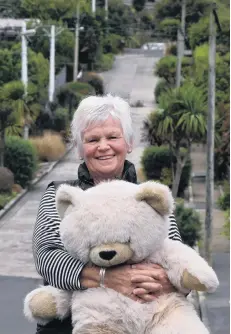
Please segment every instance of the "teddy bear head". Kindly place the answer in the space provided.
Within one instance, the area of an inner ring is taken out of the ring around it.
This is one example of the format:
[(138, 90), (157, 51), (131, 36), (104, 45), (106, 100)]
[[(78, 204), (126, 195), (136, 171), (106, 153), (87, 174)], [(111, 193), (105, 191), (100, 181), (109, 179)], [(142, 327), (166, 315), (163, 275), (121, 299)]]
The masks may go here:
[(63, 184), (58, 188), (56, 196), (56, 206), (61, 219), (60, 228), (60, 235), (65, 248), (72, 256), (79, 259), (84, 263), (91, 263), (98, 266), (105, 267), (113, 266), (124, 263), (137, 263), (149, 258), (153, 253), (161, 247), (164, 240), (168, 236), (169, 222), (168, 216), (172, 212), (174, 204), (172, 194), (167, 186), (151, 181), (138, 185), (116, 179), (115, 181), (105, 182), (99, 184), (94, 187), (84, 191), (79, 188)]

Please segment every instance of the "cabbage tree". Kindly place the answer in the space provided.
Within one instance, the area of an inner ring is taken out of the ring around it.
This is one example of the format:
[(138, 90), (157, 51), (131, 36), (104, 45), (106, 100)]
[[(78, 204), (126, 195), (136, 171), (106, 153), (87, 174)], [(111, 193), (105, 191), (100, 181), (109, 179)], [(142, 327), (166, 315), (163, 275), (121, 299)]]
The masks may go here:
[[(174, 170), (172, 167), (173, 179), (173, 186), (172, 188), (173, 196), (176, 197), (178, 192), (179, 184), (183, 168), (190, 157), (192, 143), (197, 142), (203, 142), (206, 137), (206, 130), (207, 118), (206, 114), (207, 106), (205, 94), (191, 83), (186, 83), (178, 89), (170, 89), (161, 95), (159, 101), (159, 109), (149, 115), (148, 119), (144, 124), (144, 134), (149, 143), (159, 145), (168, 144), (172, 153), (176, 158), (176, 166)], [(186, 153), (183, 157), (180, 151), (183, 146), (186, 151)]]

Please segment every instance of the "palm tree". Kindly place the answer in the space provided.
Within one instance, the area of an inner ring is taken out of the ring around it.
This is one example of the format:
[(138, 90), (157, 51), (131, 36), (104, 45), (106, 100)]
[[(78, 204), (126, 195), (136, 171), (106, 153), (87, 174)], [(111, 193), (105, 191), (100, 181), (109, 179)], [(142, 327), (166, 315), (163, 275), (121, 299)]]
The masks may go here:
[(5, 140), (6, 132), (8, 132), (8, 134), (19, 134), (21, 130), (20, 121), (19, 115), (18, 114), (13, 105), (13, 101), (8, 98), (8, 94), (5, 85), (0, 89), (0, 167), (4, 166), (4, 160)]
[(28, 92), (26, 96), (24, 94), (24, 89), (23, 84), (19, 81), (13, 81), (4, 85), (4, 89), (6, 93), (5, 98), (12, 101), (13, 108), (20, 118), (20, 122), (23, 128), (23, 138), (28, 139), (29, 128), (34, 121), (37, 117), (40, 110), (40, 106), (35, 102), (36, 87), (32, 84), (28, 84)]
[[(179, 184), (183, 168), (190, 156), (192, 143), (195, 142), (202, 142), (206, 136), (206, 114), (207, 106), (205, 94), (191, 83), (186, 83), (178, 89), (170, 89), (162, 94), (159, 101), (159, 109), (150, 115), (144, 125), (145, 137), (152, 144), (168, 144), (172, 153), (176, 158), (176, 165), (174, 169), (172, 165), (173, 177), (173, 184), (172, 188), (173, 196), (176, 197), (178, 192)], [(186, 151), (186, 154), (182, 155), (181, 150), (183, 146)]]

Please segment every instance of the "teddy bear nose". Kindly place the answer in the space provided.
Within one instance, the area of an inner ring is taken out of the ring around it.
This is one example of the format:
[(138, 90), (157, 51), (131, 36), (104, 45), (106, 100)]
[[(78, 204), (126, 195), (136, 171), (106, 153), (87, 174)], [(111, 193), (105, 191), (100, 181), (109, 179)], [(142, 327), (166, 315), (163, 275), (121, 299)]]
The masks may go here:
[(104, 260), (110, 260), (116, 255), (116, 251), (101, 251), (100, 253), (99, 251), (99, 256)]

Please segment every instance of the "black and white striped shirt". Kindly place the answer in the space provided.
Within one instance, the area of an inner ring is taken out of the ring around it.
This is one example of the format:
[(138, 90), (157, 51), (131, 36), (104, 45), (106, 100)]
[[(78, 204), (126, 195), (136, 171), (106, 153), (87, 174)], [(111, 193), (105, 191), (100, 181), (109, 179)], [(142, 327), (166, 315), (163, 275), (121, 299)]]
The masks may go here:
[[(33, 251), (36, 268), (38, 272), (45, 280), (49, 284), (60, 289), (69, 290), (77, 290), (82, 288), (79, 279), (81, 271), (85, 265), (78, 260), (75, 259), (65, 250), (61, 240), (59, 231), (60, 219), (56, 207), (55, 199), (56, 191), (55, 186), (51, 184), (47, 189), (41, 200), (34, 230), (33, 241)], [(173, 214), (168, 218), (170, 219), (169, 238), (175, 240), (181, 240), (180, 234)]]

